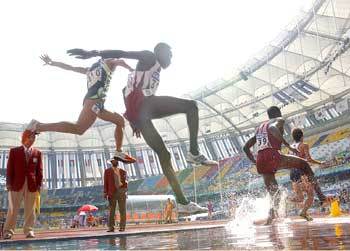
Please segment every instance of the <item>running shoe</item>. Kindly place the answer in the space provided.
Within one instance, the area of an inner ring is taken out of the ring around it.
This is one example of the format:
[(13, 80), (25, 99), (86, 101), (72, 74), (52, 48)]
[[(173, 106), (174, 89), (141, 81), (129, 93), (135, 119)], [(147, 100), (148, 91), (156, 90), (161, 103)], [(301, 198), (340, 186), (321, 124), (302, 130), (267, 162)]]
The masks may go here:
[(128, 164), (135, 163), (136, 161), (136, 159), (126, 153), (122, 152), (116, 151), (114, 156), (116, 159)]
[(37, 120), (33, 119), (32, 119), (28, 125), (27, 124), (26, 130), (29, 130), (33, 132), (36, 132), (37, 128), (37, 126), (39, 123)]
[(193, 155), (193, 154), (189, 152), (186, 159), (189, 163), (197, 165), (214, 166), (218, 165), (218, 162), (216, 161), (210, 160), (204, 155), (199, 153), (198, 155)]
[(303, 212), (298, 215), (303, 218), (307, 221), (313, 221), (313, 218), (309, 215), (307, 213), (303, 213)]
[(199, 213), (204, 213), (208, 211), (209, 210), (205, 207), (202, 207), (196, 203), (192, 202), (190, 202), (186, 205), (180, 204), (178, 204), (178, 212), (181, 213), (186, 213), (190, 214)]

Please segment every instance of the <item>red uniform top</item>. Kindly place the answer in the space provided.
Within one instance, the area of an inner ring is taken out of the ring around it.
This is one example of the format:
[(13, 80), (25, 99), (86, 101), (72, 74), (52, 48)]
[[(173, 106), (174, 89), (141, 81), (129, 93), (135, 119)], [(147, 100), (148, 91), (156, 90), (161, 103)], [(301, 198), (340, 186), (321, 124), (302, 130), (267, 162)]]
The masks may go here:
[(268, 130), (270, 121), (266, 121), (260, 125), (256, 132), (256, 138), (258, 146), (258, 152), (268, 148), (276, 149), (277, 150), (281, 150), (281, 148), (282, 142), (278, 141)]
[[(112, 197), (113, 195), (117, 190), (116, 184), (115, 183), (113, 166), (105, 170), (104, 177), (104, 193), (105, 197), (107, 196)], [(119, 188), (122, 189), (122, 188), (127, 189), (128, 186), (126, 178), (127, 174), (127, 173), (125, 170), (121, 169), (119, 169), (120, 175), (120, 181), (122, 184), (123, 185)]]
[(263, 123), (259, 126), (256, 132), (256, 137), (258, 152), (258, 154), (256, 162), (257, 170), (259, 174), (272, 174), (276, 172), (280, 164), (281, 157), (280, 153), (282, 142), (278, 141), (269, 131), (269, 124), (274, 121), (269, 120)]
[(26, 159), (25, 150), (23, 146), (11, 148), (9, 154), (7, 166), (7, 172), (6, 183), (10, 191), (20, 191), (25, 183), (25, 177), (27, 180), (28, 190), (31, 192), (35, 192), (39, 190), (42, 184), (43, 175), (42, 168), (42, 156), (40, 151), (34, 148), (31, 148), (30, 154), (28, 157), (28, 162)]

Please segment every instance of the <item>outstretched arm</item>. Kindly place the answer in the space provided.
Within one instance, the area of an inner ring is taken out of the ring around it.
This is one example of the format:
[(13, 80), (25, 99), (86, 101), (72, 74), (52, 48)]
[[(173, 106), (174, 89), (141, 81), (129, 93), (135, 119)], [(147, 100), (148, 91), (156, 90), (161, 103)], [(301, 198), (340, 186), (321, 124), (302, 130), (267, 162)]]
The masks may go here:
[(107, 50), (99, 51), (95, 50), (89, 51), (81, 49), (71, 49), (66, 52), (71, 56), (75, 56), (77, 58), (82, 59), (86, 59), (99, 56), (105, 59), (108, 58), (116, 58), (121, 59), (119, 58), (130, 59), (134, 59), (139, 61), (137, 66), (136, 69), (142, 71), (150, 69), (156, 62), (156, 59), (154, 54), (150, 51), (133, 51), (111, 50)]
[(302, 146), (302, 150), (305, 154), (306, 160), (309, 162), (313, 164), (318, 164), (318, 165), (322, 163), (322, 162), (319, 161), (312, 158), (309, 151), (309, 146), (307, 144), (303, 144)]
[(77, 58), (82, 59), (86, 59), (99, 56), (103, 58), (125, 58), (130, 59), (143, 60), (145, 53), (150, 52), (146, 51), (133, 51), (113, 50), (104, 50), (100, 51), (96, 50), (86, 51), (88, 50), (81, 49), (75, 48), (77, 49), (73, 49), (67, 50), (67, 52), (70, 56), (74, 56)]
[(54, 61), (47, 55), (45, 54), (40, 56), (40, 59), (44, 61), (46, 63), (43, 65), (48, 65), (57, 67), (62, 69), (67, 70), (73, 71), (79, 73), (86, 74), (88, 70), (88, 68), (79, 67), (75, 67), (61, 62), (55, 61)]
[(251, 151), (250, 150), (251, 147), (255, 145), (256, 141), (256, 136), (255, 136), (251, 138), (245, 143), (245, 144), (243, 148), (244, 151), (248, 158), (249, 158), (255, 165), (256, 161)]
[(130, 66), (123, 60), (119, 59), (109, 59), (105, 60), (105, 61), (109, 68), (114, 70), (117, 66), (120, 66), (130, 71), (134, 71), (134, 69)]
[(116, 66), (120, 66), (130, 71), (130, 72), (135, 70), (130, 66), (123, 60), (116, 60)]

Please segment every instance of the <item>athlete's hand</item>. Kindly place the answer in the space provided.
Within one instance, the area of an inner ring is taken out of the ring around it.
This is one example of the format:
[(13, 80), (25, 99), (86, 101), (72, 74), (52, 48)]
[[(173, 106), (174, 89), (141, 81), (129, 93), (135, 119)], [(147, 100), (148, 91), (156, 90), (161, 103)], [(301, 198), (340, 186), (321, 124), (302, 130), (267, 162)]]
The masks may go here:
[(44, 61), (45, 64), (43, 65), (52, 65), (53, 61), (51, 59), (47, 54), (44, 54), (40, 56), (40, 58), (43, 62)]
[(89, 51), (77, 48), (73, 49), (67, 50), (68, 55), (71, 56), (75, 56), (76, 58), (83, 59), (87, 59), (93, 57), (98, 56), (98, 51), (96, 50)]

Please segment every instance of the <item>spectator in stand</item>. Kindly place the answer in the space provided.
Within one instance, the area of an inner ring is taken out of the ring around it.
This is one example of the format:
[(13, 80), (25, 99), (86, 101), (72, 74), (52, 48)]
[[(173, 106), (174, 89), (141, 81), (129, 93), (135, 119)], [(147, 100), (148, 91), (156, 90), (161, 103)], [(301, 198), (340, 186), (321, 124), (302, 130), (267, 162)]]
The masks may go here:
[(79, 215), (76, 214), (73, 218), (73, 228), (79, 228), (79, 217), (80, 219)]
[(101, 220), (101, 224), (105, 227), (107, 223), (107, 216), (105, 215), (103, 215)]
[(11, 148), (7, 164), (7, 172), (6, 183), (8, 194), (9, 205), (6, 220), (4, 227), (4, 233), (5, 231), (4, 239), (11, 239), (14, 233), (14, 230), (16, 226), (16, 221), (22, 200), (24, 200), (24, 221), (23, 230), (27, 238), (34, 238), (35, 236), (33, 230), (36, 216), (35, 209), (35, 204), (38, 193), (41, 189), (43, 176), (42, 173), (42, 156), (40, 151), (32, 146), (35, 141), (36, 134), (28, 130), (25, 130), (22, 135), (22, 146)]
[(104, 177), (104, 197), (108, 200), (109, 204), (109, 211), (108, 232), (114, 232), (115, 222), (115, 216), (116, 204), (118, 200), (118, 206), (120, 215), (119, 232), (125, 231), (126, 221), (126, 209), (127, 187), (127, 175), (126, 171), (118, 167), (118, 161), (116, 157), (115, 157), (108, 161), (112, 164), (112, 167), (105, 170)]
[(209, 200), (207, 205), (208, 211), (208, 219), (210, 219), (211, 221), (212, 217), (213, 209), (213, 205), (211, 201), (212, 200)]
[(347, 189), (342, 189), (341, 193), (340, 194), (340, 201), (343, 207), (349, 209), (349, 194)]
[(165, 210), (165, 223), (172, 223), (172, 214), (174, 206), (174, 205), (170, 198), (168, 198), (166, 203)]

